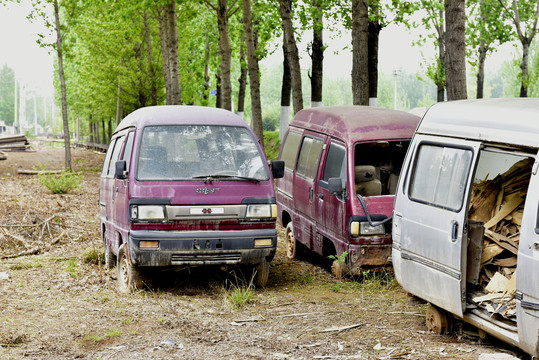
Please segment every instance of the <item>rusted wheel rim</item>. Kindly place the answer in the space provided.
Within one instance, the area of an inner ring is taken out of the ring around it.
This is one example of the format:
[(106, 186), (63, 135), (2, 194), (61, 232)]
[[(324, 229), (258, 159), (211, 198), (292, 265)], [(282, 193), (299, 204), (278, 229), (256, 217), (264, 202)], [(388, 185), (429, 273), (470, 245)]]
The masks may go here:
[(122, 285), (123, 283), (126, 287), (128, 285), (129, 267), (129, 265), (126, 258), (124, 256), (123, 258), (120, 265), (121, 266), (120, 273)]
[(286, 243), (287, 255), (290, 259), (295, 257), (295, 241), (293, 232), (291, 228), (287, 228), (286, 239)]
[(446, 315), (441, 311), (434, 306), (430, 304), (427, 309), (426, 318), (427, 329), (437, 334), (442, 334), (446, 332), (448, 328), (448, 320)]
[(338, 278), (342, 278), (344, 269), (343, 263), (335, 261), (332, 263), (331, 270), (332, 274), (336, 277)]

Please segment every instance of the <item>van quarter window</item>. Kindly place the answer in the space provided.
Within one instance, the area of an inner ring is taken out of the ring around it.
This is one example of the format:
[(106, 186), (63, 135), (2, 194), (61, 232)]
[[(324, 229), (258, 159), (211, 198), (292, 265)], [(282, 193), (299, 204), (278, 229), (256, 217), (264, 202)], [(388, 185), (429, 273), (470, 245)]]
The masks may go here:
[(132, 130), (127, 136), (127, 139), (125, 149), (122, 158), (122, 160), (124, 160), (129, 164), (131, 157), (132, 149), (133, 145), (134, 133)]
[(318, 159), (323, 145), (322, 140), (317, 138), (305, 137), (300, 150), (296, 172), (310, 179), (314, 179), (316, 174), (317, 166)]
[(413, 169), (412, 178), (410, 184), (410, 199), (455, 211), (459, 211), (463, 203), (464, 193), (473, 155), (471, 150), (430, 145), (421, 145), (418, 151), (417, 160)]
[(284, 141), (280, 159), (281, 160), (285, 161), (285, 167), (290, 170), (293, 170), (298, 149), (301, 139), (301, 134), (291, 131), (290, 131), (286, 137)]

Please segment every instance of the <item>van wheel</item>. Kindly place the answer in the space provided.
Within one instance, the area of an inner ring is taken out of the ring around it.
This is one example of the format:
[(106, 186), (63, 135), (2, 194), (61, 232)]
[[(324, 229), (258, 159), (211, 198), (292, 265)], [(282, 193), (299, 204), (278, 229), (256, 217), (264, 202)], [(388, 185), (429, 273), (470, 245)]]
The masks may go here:
[(297, 242), (294, 235), (292, 220), (287, 225), (286, 227), (285, 236), (286, 249), (287, 257), (293, 259), (291, 258), (296, 258), (297, 252)]
[(113, 269), (116, 264), (116, 257), (106, 243), (105, 244), (105, 256), (104, 254), (105, 260), (105, 268), (108, 269)]
[(450, 331), (451, 320), (447, 312), (429, 303), (427, 308), (426, 315), (426, 323), (428, 330), (433, 332), (437, 334), (442, 334), (446, 333)]
[(345, 271), (345, 264), (341, 261), (333, 261), (333, 262), (331, 266), (331, 273), (336, 277), (341, 280), (343, 276)]
[(264, 258), (260, 263), (256, 265), (254, 269), (253, 269), (255, 273), (254, 272), (253, 284), (254, 284), (256, 288), (263, 288), (266, 286), (269, 276), (269, 272), (270, 266), (268, 261)]
[(134, 291), (143, 287), (143, 277), (140, 270), (134, 265), (130, 264), (125, 254), (125, 248), (126, 247), (122, 246), (119, 251), (118, 257), (117, 270), (117, 274), (118, 288), (121, 293), (130, 293)]

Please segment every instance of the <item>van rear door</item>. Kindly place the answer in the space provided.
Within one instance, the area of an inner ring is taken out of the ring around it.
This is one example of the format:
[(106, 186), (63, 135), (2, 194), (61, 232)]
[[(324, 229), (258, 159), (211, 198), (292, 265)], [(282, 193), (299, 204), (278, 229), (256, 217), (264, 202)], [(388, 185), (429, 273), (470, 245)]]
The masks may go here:
[(473, 182), (474, 165), (477, 160), (480, 146), (479, 142), (451, 139), (432, 136), (416, 135), (410, 163), (402, 190), (404, 194), (398, 194), (395, 204), (395, 222), (400, 223), (401, 271), (401, 283), (406, 290), (461, 317), (466, 303), (465, 277), (467, 225), (467, 207), (471, 186)]
[(517, 323), (520, 345), (525, 350), (529, 353), (539, 357), (539, 279), (536, 274), (539, 274), (539, 178), (537, 171), (539, 164), (539, 156), (537, 157), (533, 168), (533, 172), (527, 194), (522, 223), (520, 240), (517, 261), (517, 266), (518, 272), (516, 280), (517, 284)]

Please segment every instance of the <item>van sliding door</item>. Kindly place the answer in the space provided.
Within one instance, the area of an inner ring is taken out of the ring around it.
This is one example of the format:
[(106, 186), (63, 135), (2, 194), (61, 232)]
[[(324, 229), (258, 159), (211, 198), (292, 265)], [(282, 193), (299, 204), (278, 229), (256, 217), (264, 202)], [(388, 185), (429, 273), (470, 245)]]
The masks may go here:
[(294, 214), (294, 234), (297, 240), (313, 249), (314, 247), (315, 220), (316, 210), (314, 204), (315, 199), (314, 186), (314, 180), (318, 173), (318, 167), (320, 156), (325, 139), (318, 134), (305, 131), (300, 148), (293, 181), (293, 200), (296, 211)]
[(405, 196), (396, 204), (394, 221), (401, 222), (401, 274), (403, 287), (408, 291), (461, 317), (466, 303), (465, 281), (467, 225), (467, 207), (471, 186), (473, 182), (473, 169), (478, 157), (480, 143), (452, 139), (449, 144), (446, 139), (429, 136), (417, 135), (410, 169), (407, 174), (403, 189)]

